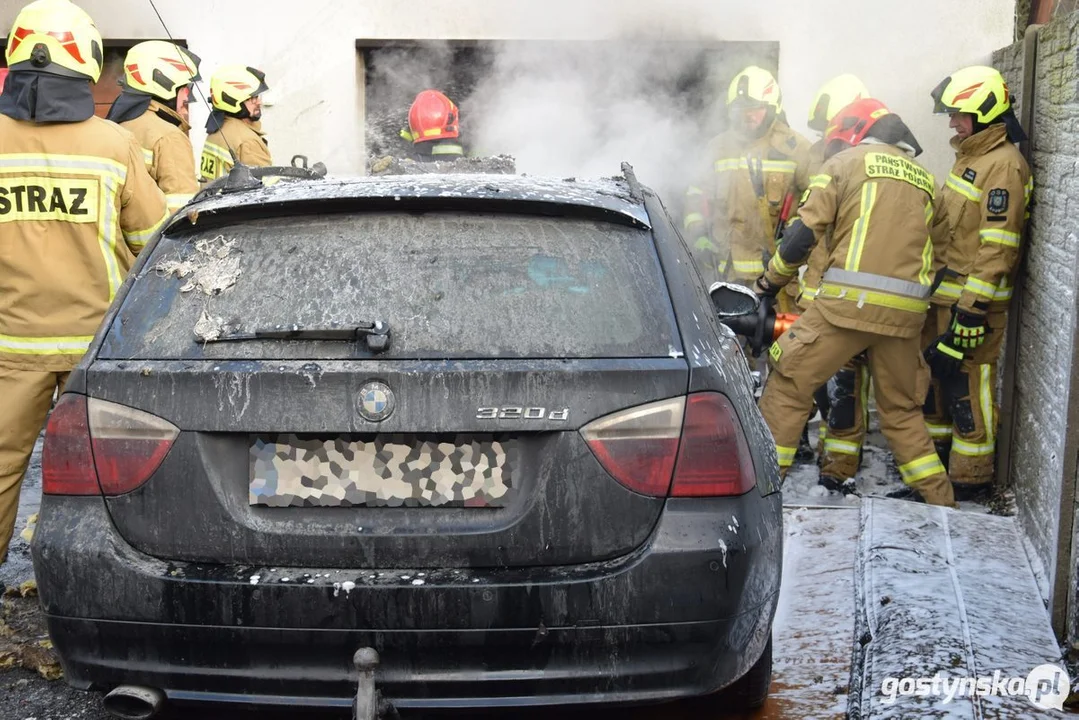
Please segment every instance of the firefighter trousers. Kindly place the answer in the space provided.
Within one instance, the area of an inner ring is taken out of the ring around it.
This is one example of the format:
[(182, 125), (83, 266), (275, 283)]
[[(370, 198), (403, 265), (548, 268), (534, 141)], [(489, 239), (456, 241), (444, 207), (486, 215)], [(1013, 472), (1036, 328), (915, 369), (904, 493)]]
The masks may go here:
[(804, 421), (812, 405), (814, 391), (858, 354), (866, 350), (869, 370), (874, 380), (875, 396), (881, 428), (890, 445), (905, 483), (916, 490), (929, 504), (955, 507), (953, 490), (927, 430), (921, 412), (929, 382), (929, 370), (922, 356), (918, 337), (900, 338), (839, 327), (829, 322), (814, 303), (772, 347), (770, 355), (773, 370), (760, 401), (760, 409), (775, 439), (781, 473), (785, 474), (793, 462)]
[[(987, 317), (989, 332), (984, 343), (979, 348), (968, 352), (958, 375), (943, 380), (933, 378), (924, 408), (926, 425), (943, 457), (947, 457), (949, 475), (953, 483), (971, 486), (987, 485), (993, 482), (995, 471), (995, 443), (1000, 411), (995, 401), (997, 365), (1004, 338), (1007, 316), (1005, 312), (991, 312)], [(949, 307), (932, 306), (922, 333), (922, 347), (927, 347), (950, 327), (952, 315)]]
[(16, 522), (21, 484), (34, 446), (50, 410), (54, 391), (62, 389), (69, 373), (47, 372), (25, 369), (17, 369), (0, 365), (0, 395), (4, 400), (0, 414), (0, 563), (5, 559)]
[(842, 481), (854, 477), (859, 469), (862, 449), (869, 422), (868, 411), (868, 395), (871, 383), (867, 355), (860, 354), (844, 365), (842, 369), (827, 381), (826, 388), (828, 403), (827, 423), (820, 428), (821, 444), (821, 475), (831, 477)]

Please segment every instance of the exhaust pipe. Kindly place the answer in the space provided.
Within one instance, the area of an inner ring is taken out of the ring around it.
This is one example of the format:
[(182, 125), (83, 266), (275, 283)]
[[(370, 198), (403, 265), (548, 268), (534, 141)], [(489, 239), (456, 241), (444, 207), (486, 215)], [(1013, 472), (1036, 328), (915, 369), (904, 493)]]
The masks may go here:
[(166, 698), (163, 692), (155, 688), (128, 685), (124, 685), (115, 688), (104, 697), (103, 706), (107, 713), (123, 720), (147, 720), (157, 715), (164, 705)]

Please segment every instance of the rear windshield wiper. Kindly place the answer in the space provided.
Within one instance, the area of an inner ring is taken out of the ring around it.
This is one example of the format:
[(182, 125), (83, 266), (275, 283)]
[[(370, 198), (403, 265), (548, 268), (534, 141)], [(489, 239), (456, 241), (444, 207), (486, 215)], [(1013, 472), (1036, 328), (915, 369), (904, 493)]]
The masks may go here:
[(281, 325), (265, 328), (257, 328), (251, 331), (225, 332), (213, 339), (208, 338), (205, 342), (245, 341), (256, 340), (311, 340), (334, 341), (357, 341), (364, 339), (369, 350), (373, 352), (383, 352), (390, 346), (390, 328), (387, 322), (379, 320), (372, 322), (366, 322), (351, 326), (307, 327), (296, 325)]

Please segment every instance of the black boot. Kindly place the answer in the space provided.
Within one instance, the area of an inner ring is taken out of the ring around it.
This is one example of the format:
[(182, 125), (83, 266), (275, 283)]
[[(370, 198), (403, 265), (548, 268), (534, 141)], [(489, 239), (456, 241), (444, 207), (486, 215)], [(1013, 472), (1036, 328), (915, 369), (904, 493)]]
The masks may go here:
[(925, 503), (924, 498), (913, 488), (909, 486), (904, 486), (903, 488), (887, 493), (886, 498), (905, 500), (914, 502)]
[(817, 483), (832, 492), (839, 493), (843, 495), (858, 495), (856, 483), (854, 478), (849, 478), (844, 480), (828, 475), (821, 475)]
[(801, 464), (808, 464), (813, 462), (815, 458), (815, 453), (813, 448), (809, 441), (808, 432), (808, 425), (805, 425), (795, 455), (795, 462)]

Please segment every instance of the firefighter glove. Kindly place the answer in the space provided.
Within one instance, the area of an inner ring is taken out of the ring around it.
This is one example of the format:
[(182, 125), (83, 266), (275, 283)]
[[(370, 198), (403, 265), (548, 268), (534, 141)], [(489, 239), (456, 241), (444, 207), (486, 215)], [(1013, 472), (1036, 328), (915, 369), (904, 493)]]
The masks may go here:
[(959, 373), (965, 356), (963, 351), (954, 345), (955, 341), (950, 332), (937, 338), (924, 352), (924, 357), (932, 372), (932, 376), (942, 379), (953, 377)]
[(984, 343), (988, 330), (985, 316), (956, 308), (952, 321), (951, 332), (954, 337), (954, 345), (965, 350), (975, 349)]

